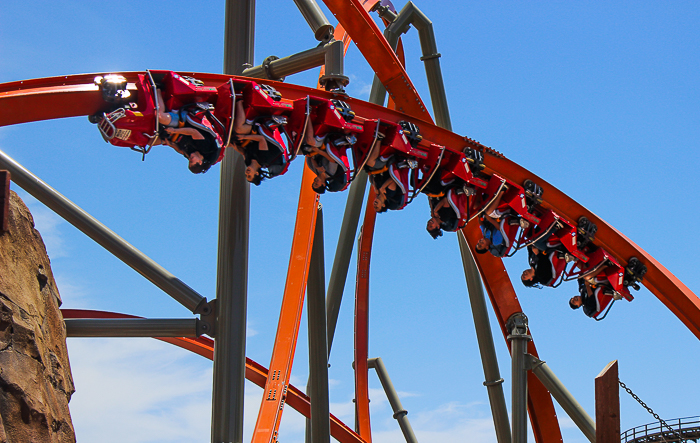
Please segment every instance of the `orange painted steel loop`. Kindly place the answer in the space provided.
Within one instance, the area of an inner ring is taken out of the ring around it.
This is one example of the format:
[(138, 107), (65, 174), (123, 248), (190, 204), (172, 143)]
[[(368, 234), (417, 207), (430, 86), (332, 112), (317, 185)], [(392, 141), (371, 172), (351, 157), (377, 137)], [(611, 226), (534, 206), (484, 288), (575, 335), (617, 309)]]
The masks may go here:
[(303, 175), (289, 265), (279, 321), (268, 375), (252, 441), (254, 443), (268, 443), (276, 440), (284, 404), (288, 395), (289, 382), (297, 340), (302, 311), (318, 209), (318, 196), (311, 187), (315, 174), (305, 166)]
[[(156, 339), (179, 347), (211, 360), (213, 359), (214, 341), (205, 337), (194, 338), (176, 337), (156, 337)], [(74, 309), (60, 309), (64, 318), (141, 318), (133, 315), (101, 311)], [(310, 407), (309, 398), (301, 390), (290, 384), (288, 388), (287, 404), (307, 418), (310, 418)], [(364, 443), (361, 438), (331, 413), (331, 435), (341, 443)], [(269, 369), (246, 357), (246, 371), (245, 378), (264, 389)]]
[[(648, 268), (643, 284), (679, 318), (696, 337), (700, 338), (700, 299), (656, 260), (619, 232), (556, 188), (529, 171), (512, 162), (496, 152), (477, 143), (427, 123), (418, 121), (389, 109), (348, 97), (347, 101), (359, 116), (367, 118), (379, 118), (391, 121), (408, 120), (420, 125), (424, 140), (456, 151), (468, 145), (484, 152), (487, 175), (495, 173), (513, 182), (520, 183), (527, 179), (537, 182), (544, 190), (542, 207), (551, 209), (572, 222), (584, 215), (599, 227), (595, 243), (622, 261), (622, 266), (632, 256), (638, 257)], [(22, 81), (0, 84), (0, 126), (31, 121), (95, 114), (104, 106), (99, 90), (93, 85), (93, 79), (97, 74), (81, 75)], [(331, 94), (297, 86), (274, 82), (264, 82), (271, 84), (286, 98), (292, 99), (305, 97), (311, 93), (324, 98), (333, 98)], [(216, 74), (182, 73), (203, 80), (205, 84), (218, 86), (232, 77)], [(481, 270), (487, 288), (497, 287), (504, 271), (492, 275)], [(137, 73), (122, 73), (131, 82), (135, 81)], [(402, 97), (395, 96), (396, 101)]]
[(374, 189), (370, 187), (359, 243), (357, 258), (358, 262), (357, 269), (355, 307), (354, 366), (355, 378), (355, 392), (356, 430), (364, 440), (371, 442), (368, 376), (369, 319), (369, 285), (371, 252), (376, 215), (372, 204), (375, 197)]
[(384, 85), (387, 91), (397, 104), (400, 111), (425, 121), (432, 121), (424, 104), (396, 55), (384, 37), (381, 31), (365, 9), (358, 0), (324, 0), (325, 3), (344, 28), (350, 35), (363, 55)]

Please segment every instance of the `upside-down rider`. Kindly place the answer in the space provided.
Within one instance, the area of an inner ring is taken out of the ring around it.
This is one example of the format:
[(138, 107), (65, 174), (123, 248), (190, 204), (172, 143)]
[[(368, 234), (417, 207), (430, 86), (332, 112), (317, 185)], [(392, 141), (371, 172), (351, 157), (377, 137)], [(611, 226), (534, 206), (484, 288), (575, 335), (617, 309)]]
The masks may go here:
[(369, 180), (375, 192), (375, 198), (373, 201), (373, 209), (378, 213), (383, 213), (390, 209), (394, 210), (400, 208), (403, 198), (403, 192), (394, 179), (392, 179), (389, 169), (396, 162), (396, 155), (390, 154), (385, 156), (381, 155), (383, 135), (385, 134), (379, 133), (368, 154), (364, 169), (369, 174)]
[(429, 202), (431, 209), (431, 217), (427, 223), (426, 229), (431, 236), (435, 239), (443, 235), (443, 231), (454, 232), (464, 227), (468, 221), (468, 217), (469, 197), (475, 193), (474, 188), (467, 186), (454, 186), (454, 182), (444, 193), (443, 197), (429, 197)]
[(555, 283), (559, 276), (552, 261), (554, 254), (565, 253), (561, 241), (551, 238), (555, 231), (551, 231), (535, 242), (527, 247), (528, 253), (528, 263), (530, 267), (524, 270), (521, 276), (522, 283), (527, 287), (541, 288), (543, 286), (551, 286)]
[(404, 200), (405, 194), (403, 189), (393, 172), (395, 164), (391, 163), (388, 169), (378, 174), (370, 175), (369, 179), (375, 193), (375, 197), (373, 201), (373, 209), (378, 213), (382, 213), (388, 210), (396, 210), (402, 207)]
[(307, 122), (302, 150), (306, 155), (306, 163), (311, 170), (316, 176), (313, 181), (312, 186), (313, 190), (318, 194), (322, 194), (327, 191), (332, 192), (337, 192), (345, 189), (348, 183), (348, 173), (349, 165), (343, 160), (347, 158), (336, 155), (341, 152), (334, 152), (334, 147), (342, 150), (355, 143), (353, 136), (342, 136), (332, 137), (328, 135), (316, 135), (310, 119)]
[(160, 125), (165, 126), (162, 130), (163, 134), (160, 138), (162, 143), (171, 147), (188, 158), (188, 169), (194, 173), (204, 173), (217, 162), (224, 148), (221, 135), (216, 132), (207, 114), (211, 115), (208, 111), (209, 103), (202, 103), (190, 105), (177, 110), (166, 111), (161, 89), (156, 89), (156, 96), (159, 110), (157, 117)]
[[(234, 131), (237, 139), (233, 144), (234, 149), (242, 155), (246, 166), (245, 175), (248, 182), (258, 185), (263, 181), (264, 176), (273, 177), (281, 174), (285, 167), (285, 161), (284, 150), (286, 150), (281, 138), (277, 139), (264, 135), (264, 129), (261, 124), (254, 121), (246, 120), (246, 116), (242, 101), (237, 101), (234, 122)], [(273, 118), (269, 123), (278, 123)], [(263, 168), (267, 168), (267, 172), (263, 172)]]
[(503, 233), (502, 227), (504, 223), (508, 223), (516, 217), (509, 215), (510, 210), (499, 210), (498, 208), (504, 194), (508, 189), (506, 185), (502, 185), (495, 197), (486, 208), (481, 218), (480, 227), (482, 232), (482, 236), (475, 245), (475, 249), (478, 254), (483, 254), (488, 252), (497, 257), (503, 257), (506, 253), (509, 247), (509, 239)]
[(579, 295), (572, 297), (569, 302), (570, 307), (575, 310), (582, 307), (585, 315), (592, 318), (597, 318), (614, 299), (618, 299), (613, 289), (606, 285), (607, 280), (603, 277), (592, 277), (588, 278), (578, 278)]

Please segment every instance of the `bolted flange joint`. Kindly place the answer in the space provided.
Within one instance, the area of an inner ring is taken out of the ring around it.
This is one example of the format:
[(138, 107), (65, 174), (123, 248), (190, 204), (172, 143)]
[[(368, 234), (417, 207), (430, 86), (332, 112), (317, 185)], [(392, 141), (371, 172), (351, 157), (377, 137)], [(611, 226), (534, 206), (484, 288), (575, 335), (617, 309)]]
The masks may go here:
[(516, 339), (525, 339), (529, 341), (532, 337), (528, 333), (528, 320), (526, 314), (519, 312), (514, 314), (510, 317), (506, 323), (506, 328), (509, 332), (507, 339), (509, 341)]
[(193, 314), (199, 314), (200, 318), (197, 322), (197, 335), (199, 336), (205, 334), (211, 337), (215, 337), (216, 333), (217, 311), (216, 306), (216, 299), (207, 302), (205, 297), (197, 306)]

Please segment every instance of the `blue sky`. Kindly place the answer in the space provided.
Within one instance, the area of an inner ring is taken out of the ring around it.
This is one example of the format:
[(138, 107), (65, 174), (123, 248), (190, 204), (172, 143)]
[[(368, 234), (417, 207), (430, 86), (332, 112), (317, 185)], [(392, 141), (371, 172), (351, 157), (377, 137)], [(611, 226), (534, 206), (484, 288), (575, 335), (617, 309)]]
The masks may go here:
[[(699, 217), (697, 192), (700, 130), (700, 45), (697, 29), (700, 7), (694, 2), (416, 2), (433, 21), (454, 130), (490, 146), (549, 181), (621, 231), (656, 258), (697, 294), (700, 284), (694, 256), (700, 245), (696, 232)], [(455, 235), (447, 235), (434, 242), (423, 229), (428, 215), (426, 200), (418, 197), (406, 210), (378, 216), (372, 263), (370, 355), (383, 358), (421, 442), (440, 442), (470, 435), (474, 441), (496, 441)], [(0, 128), (1, 149), (206, 297), (215, 297), (219, 167), (200, 177), (190, 174), (182, 157), (165, 148), (155, 148), (142, 163), (138, 154), (104, 143), (94, 126), (83, 117)], [(212, 72), (222, 71), (224, 2), (21, 2), (9, 0), (0, 17), (0, 82), (67, 74), (154, 69)], [(618, 302), (606, 320), (598, 323), (566, 307), (576, 289), (574, 282), (556, 289), (533, 290), (515, 286), (540, 354), (583, 406), (594, 417), (594, 377), (612, 359), (619, 359), (621, 379), (663, 418), (696, 415), (700, 388), (693, 381), (700, 363), (699, 341), (650, 293), (643, 288), (632, 303)], [(77, 392), (70, 404), (79, 441), (189, 442), (210, 440), (211, 362), (149, 339), (69, 339), (69, 348)], [(46, 243), (65, 308), (102, 309), (150, 317), (189, 317), (189, 312), (35, 200), (23, 193)], [(296, 163), (286, 175), (251, 190), (251, 245), (249, 269), (248, 356), (268, 366), (288, 262), (302, 165)], [(285, 56), (317, 45), (311, 32), (291, 1), (258, 0), (255, 63), (270, 55)], [(352, 427), (352, 332), (354, 278), (351, 270), (330, 361), (332, 411)], [(399, 442), (402, 438), (376, 378), (371, 374), (373, 424), (376, 441)], [(323, 196), (327, 271), (331, 266), (346, 194)], [(367, 99), (373, 72), (353, 46), (346, 60), (350, 96)], [(427, 104), (429, 98), (416, 31), (404, 35), (408, 71)], [(622, 391), (622, 430), (654, 420)], [(281, 432), (285, 442), (303, 441), (303, 419), (290, 408), (285, 408)], [(293, 384), (304, 386), (308, 371), (304, 317), (292, 377)], [(246, 434), (251, 433), (262, 390), (246, 385)], [(495, 340), (506, 392), (510, 392), (510, 365), (505, 343), (496, 327)], [(582, 442), (586, 440), (560, 409), (559, 415), (565, 441)], [(521, 253), (505, 261), (508, 270), (516, 279), (528, 260)], [(314, 87), (316, 72), (289, 77), (286, 81)]]

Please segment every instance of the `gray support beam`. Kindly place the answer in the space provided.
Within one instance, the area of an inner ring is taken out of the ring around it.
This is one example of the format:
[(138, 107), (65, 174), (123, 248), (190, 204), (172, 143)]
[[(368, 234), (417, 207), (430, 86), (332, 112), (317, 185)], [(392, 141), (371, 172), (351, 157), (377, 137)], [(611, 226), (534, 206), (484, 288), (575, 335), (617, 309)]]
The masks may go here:
[[(461, 232), (458, 239), (470, 300), (484, 372), (486, 380), (483, 384), (487, 387), (498, 443), (510, 443), (511, 435), (505, 398), (502, 386), (503, 380), (500, 375), (484, 294), (476, 263)], [(394, 14), (386, 7), (377, 8), (380, 15), (391, 23), (384, 33), (389, 43), (395, 48), (401, 34), (406, 33), (412, 23), (416, 27), (419, 35), (427, 77), (436, 124), (448, 130), (452, 131), (451, 120), (439, 60), (436, 41), (431, 20), (411, 2), (408, 2), (398, 15)], [(375, 84), (379, 81), (375, 78)]]
[(282, 58), (271, 56), (265, 59), (261, 65), (256, 66), (245, 69), (242, 74), (246, 77), (281, 81), (287, 76), (321, 66), (325, 66), (325, 73), (320, 79), (320, 84), (329, 90), (348, 85), (349, 81), (348, 77), (344, 75), (344, 51), (342, 41), (334, 41), (327, 44), (304, 51)]
[(374, 368), (387, 395), (388, 400), (394, 413), (393, 416), (398, 422), (407, 443), (418, 443), (407, 416), (408, 412), (403, 407), (400, 400), (381, 358), (374, 358), (372, 359), (368, 359), (368, 368)]
[(273, 56), (266, 58), (263, 64), (247, 68), (243, 71), (242, 75), (252, 78), (277, 80), (284, 79), (284, 77), (323, 65), (325, 61), (326, 46), (324, 45), (300, 52), (286, 57), (280, 58)]
[(337, 245), (328, 285), (326, 305), (328, 352), (330, 354), (348, 271), (358, 225), (368, 180), (365, 172), (361, 171), (352, 183), (349, 190)]
[(527, 443), (527, 374), (526, 361), (527, 347), (531, 337), (528, 333), (528, 326), (527, 317), (522, 313), (515, 313), (508, 320), (506, 324), (506, 329), (510, 332), (507, 338), (511, 343), (512, 371), (512, 443)]
[(12, 180), (22, 188), (74, 226), (180, 303), (194, 313), (207, 315), (211, 312), (211, 308), (207, 303), (206, 299), (97, 220), (8, 156), (0, 150), (0, 168), (10, 171)]
[(500, 374), (483, 288), (478, 270), (471, 252), (461, 232), (457, 235), (468, 289), (469, 297), (485, 379), (484, 386), (486, 385), (498, 443), (511, 443), (511, 433), (506, 402), (502, 384), (503, 380)]
[[(249, 185), (244, 176), (245, 166), (242, 156), (231, 149), (222, 162), (220, 185), (219, 230), (217, 273), (217, 304), (218, 316), (213, 365), (213, 381), (211, 443), (242, 443), (243, 439), (246, 329), (247, 321), (247, 288), (249, 221)], [(246, 65), (252, 65), (254, 52), (255, 0), (227, 0), (225, 9), (224, 74), (240, 75)]]
[(438, 126), (452, 131), (451, 123), (445, 90), (439, 60), (440, 55), (437, 50), (436, 41), (431, 20), (419, 9), (412, 2), (408, 2), (385, 31), (385, 36), (394, 49), (400, 35), (408, 31), (412, 23), (418, 32), (422, 51), (421, 60), (424, 62), (435, 120)]
[(309, 348), (309, 381), (307, 387), (307, 393), (310, 398), (311, 419), (307, 423), (307, 440), (316, 443), (330, 443), (330, 419), (328, 375), (328, 357), (325, 300), (325, 277), (322, 209), (319, 207), (316, 223), (307, 284), (307, 305)]
[(116, 319), (64, 319), (68, 337), (198, 337), (201, 333), (201, 321), (197, 319), (153, 319), (131, 318), (120, 318)]
[(592, 443), (596, 443), (596, 429), (594, 421), (566, 388), (544, 361), (529, 354), (526, 356), (527, 366), (538, 378), (583, 433)]
[[(358, 225), (368, 181), (368, 175), (361, 170), (350, 186), (344, 214), (328, 285), (326, 305), (328, 329), (328, 350), (330, 354), (348, 271)], [(386, 99), (386, 90), (375, 74), (368, 102), (384, 106)], [(396, 49), (396, 42), (391, 48)]]
[(330, 41), (333, 37), (334, 27), (329, 22), (317, 4), (314, 0), (293, 0), (311, 28), (316, 39), (324, 43)]

